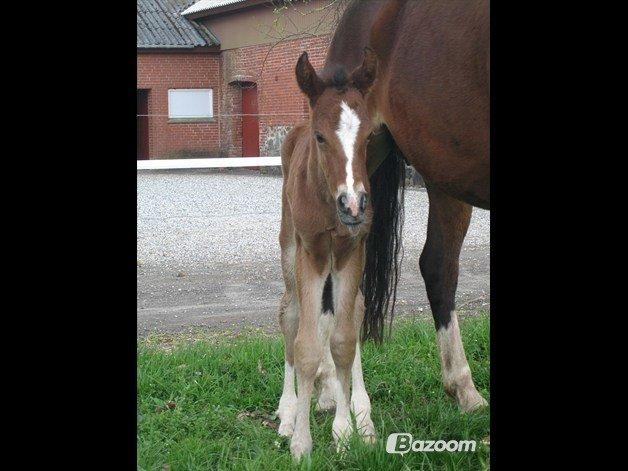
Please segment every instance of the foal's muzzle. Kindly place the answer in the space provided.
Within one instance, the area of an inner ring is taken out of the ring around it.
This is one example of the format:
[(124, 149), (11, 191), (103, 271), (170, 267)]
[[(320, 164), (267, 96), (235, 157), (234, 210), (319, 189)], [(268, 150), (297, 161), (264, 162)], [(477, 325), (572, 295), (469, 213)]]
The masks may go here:
[(344, 191), (338, 197), (336, 201), (338, 214), (342, 223), (348, 226), (357, 226), (364, 222), (365, 216), (364, 216), (369, 197), (364, 192), (360, 192), (350, 195)]

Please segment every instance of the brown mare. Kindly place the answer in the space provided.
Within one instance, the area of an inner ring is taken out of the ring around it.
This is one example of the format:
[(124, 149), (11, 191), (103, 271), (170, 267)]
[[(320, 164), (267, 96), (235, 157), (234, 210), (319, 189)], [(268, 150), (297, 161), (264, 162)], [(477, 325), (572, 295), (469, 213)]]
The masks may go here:
[[(436, 326), (444, 386), (465, 412), (487, 404), (475, 388), (461, 341), (455, 305), (460, 250), (474, 206), (490, 209), (489, 132), (489, 0), (387, 0), (350, 2), (332, 40), (324, 68), (318, 75), (303, 53), (296, 66), (297, 83), (310, 101), (310, 121), (296, 127), (287, 137), (281, 150), (284, 175), (281, 231), (282, 265), (286, 290), (281, 302), (280, 322), (285, 339), (285, 380), (278, 411), (281, 420), (280, 435), (292, 436), (291, 451), (296, 458), (312, 449), (309, 421), (309, 405), (316, 377), (322, 378), (318, 409), (337, 408), (332, 433), (338, 444), (353, 430), (349, 410), (355, 412), (357, 429), (366, 441), (374, 441), (375, 431), (370, 415), (371, 407), (362, 376), (359, 342), (360, 328), (364, 338), (382, 339), (385, 315), (393, 308), (398, 272), (403, 189), (404, 159), (422, 174), (429, 197), (427, 239), (419, 262)], [(298, 396), (293, 388), (296, 371)]]

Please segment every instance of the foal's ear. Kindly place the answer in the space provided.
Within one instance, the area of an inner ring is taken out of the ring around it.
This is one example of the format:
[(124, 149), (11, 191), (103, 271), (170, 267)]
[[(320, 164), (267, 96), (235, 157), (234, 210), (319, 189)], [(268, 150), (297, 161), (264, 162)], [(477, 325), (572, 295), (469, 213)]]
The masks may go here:
[(309, 61), (307, 52), (303, 52), (299, 58), (295, 70), (297, 82), (301, 90), (310, 100), (310, 104), (313, 105), (316, 100), (324, 90), (324, 82), (319, 78), (310, 62)]
[(351, 75), (351, 81), (358, 90), (364, 95), (369, 91), (375, 80), (377, 75), (378, 61), (375, 51), (369, 47), (366, 47), (364, 51), (364, 59), (362, 65), (354, 70)]

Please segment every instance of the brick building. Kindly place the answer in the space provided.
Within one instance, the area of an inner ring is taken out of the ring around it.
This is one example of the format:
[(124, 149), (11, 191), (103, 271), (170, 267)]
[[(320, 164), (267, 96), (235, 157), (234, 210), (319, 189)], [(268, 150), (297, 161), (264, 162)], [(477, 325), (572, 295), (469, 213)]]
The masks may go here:
[(257, 0), (138, 0), (137, 21), (138, 158), (233, 157), (238, 156), (279, 155), (280, 144), (287, 131), (307, 115), (307, 103), (298, 89), (294, 76), (294, 67), (301, 52), (307, 50), (314, 67), (322, 67), (335, 21), (340, 13), (325, 0), (284, 2)]

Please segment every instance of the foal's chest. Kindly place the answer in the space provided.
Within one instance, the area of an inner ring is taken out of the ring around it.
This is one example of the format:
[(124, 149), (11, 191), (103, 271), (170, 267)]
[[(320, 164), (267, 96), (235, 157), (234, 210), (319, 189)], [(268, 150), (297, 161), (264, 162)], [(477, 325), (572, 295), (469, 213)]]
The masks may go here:
[(366, 234), (360, 233), (356, 236), (346, 235), (338, 235), (336, 231), (332, 231), (331, 242), (332, 268), (333, 271), (340, 271), (344, 269), (347, 262), (354, 254), (356, 250), (364, 250), (364, 246), (363, 242)]

